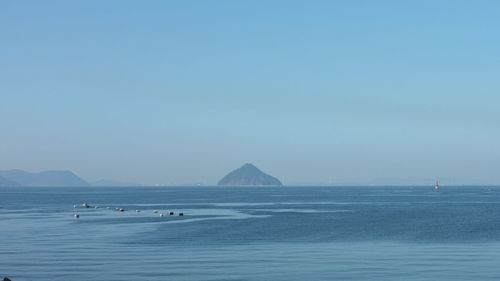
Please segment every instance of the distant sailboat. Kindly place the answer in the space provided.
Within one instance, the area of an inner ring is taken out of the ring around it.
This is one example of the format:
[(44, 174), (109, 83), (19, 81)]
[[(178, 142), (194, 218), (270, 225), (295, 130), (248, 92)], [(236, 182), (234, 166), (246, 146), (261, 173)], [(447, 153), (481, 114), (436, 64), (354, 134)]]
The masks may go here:
[(439, 190), (440, 187), (439, 182), (437, 179), (434, 187), (436, 189), (434, 190)]

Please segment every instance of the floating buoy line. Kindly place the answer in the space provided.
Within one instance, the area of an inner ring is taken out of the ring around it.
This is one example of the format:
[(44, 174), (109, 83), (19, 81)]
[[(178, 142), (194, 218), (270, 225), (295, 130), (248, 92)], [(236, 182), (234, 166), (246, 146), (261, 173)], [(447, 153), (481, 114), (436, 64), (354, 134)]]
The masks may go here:
[[(99, 209), (100, 207), (96, 205), (93, 206), (86, 203), (83, 203), (79, 205), (73, 205), (73, 208), (76, 209), (80, 208), (85, 209)], [(164, 217), (168, 215), (170, 216), (174, 216), (175, 212), (174, 211), (170, 211), (165, 213), (161, 212), (158, 210), (153, 210), (154, 215), (155, 214), (159, 214), (159, 217)], [(127, 211), (124, 208), (116, 207), (115, 206), (114, 211), (119, 212), (123, 212)], [(73, 216), (76, 220), (80, 218), (80, 214), (79, 212), (75, 212)], [(184, 212), (180, 212), (179, 211), (178, 216), (184, 216)], [(108, 206), (104, 208), (108, 210), (110, 210), (114, 209), (113, 208)], [(135, 210), (136, 213), (140, 213), (142, 211), (138, 209)]]

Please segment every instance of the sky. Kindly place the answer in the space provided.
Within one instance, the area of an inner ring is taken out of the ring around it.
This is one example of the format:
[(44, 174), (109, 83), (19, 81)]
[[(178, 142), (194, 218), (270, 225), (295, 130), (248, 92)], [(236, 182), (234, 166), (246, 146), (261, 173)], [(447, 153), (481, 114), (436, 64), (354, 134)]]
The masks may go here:
[(228, 172), (248, 162), (290, 184), (432, 184), (437, 177), (444, 184), (500, 184), (500, 1), (252, 1), (38, 1), (0, 0), (0, 169), (22, 169), (33, 171), (61, 169), (70, 170), (88, 180), (111, 179), (153, 184), (215, 183)]

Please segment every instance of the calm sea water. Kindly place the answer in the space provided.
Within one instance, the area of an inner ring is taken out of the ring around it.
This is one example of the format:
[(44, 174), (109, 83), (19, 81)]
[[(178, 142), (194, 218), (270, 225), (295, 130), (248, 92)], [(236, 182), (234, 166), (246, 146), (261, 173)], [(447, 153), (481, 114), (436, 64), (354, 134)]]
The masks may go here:
[[(345, 280), (500, 280), (500, 187), (445, 187), (437, 192), (431, 187), (310, 187), (248, 188), (184, 187), (174, 188), (4, 188), (0, 189), (0, 277), (9, 276), (13, 281), (50, 280), (110, 280)], [(84, 203), (100, 208), (73, 208)], [(168, 211), (183, 212), (184, 216), (169, 216)], [(75, 212), (80, 212), (80, 220), (73, 217)], [(115, 207), (124, 208), (124, 212), (114, 211)]]

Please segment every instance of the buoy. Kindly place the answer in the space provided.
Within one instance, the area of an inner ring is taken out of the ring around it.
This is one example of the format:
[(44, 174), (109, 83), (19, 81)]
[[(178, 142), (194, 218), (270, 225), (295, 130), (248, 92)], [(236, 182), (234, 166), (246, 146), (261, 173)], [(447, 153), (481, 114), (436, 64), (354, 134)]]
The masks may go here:
[(183, 216), (184, 215), (181, 211), (181, 213), (179, 213), (179, 216)]

